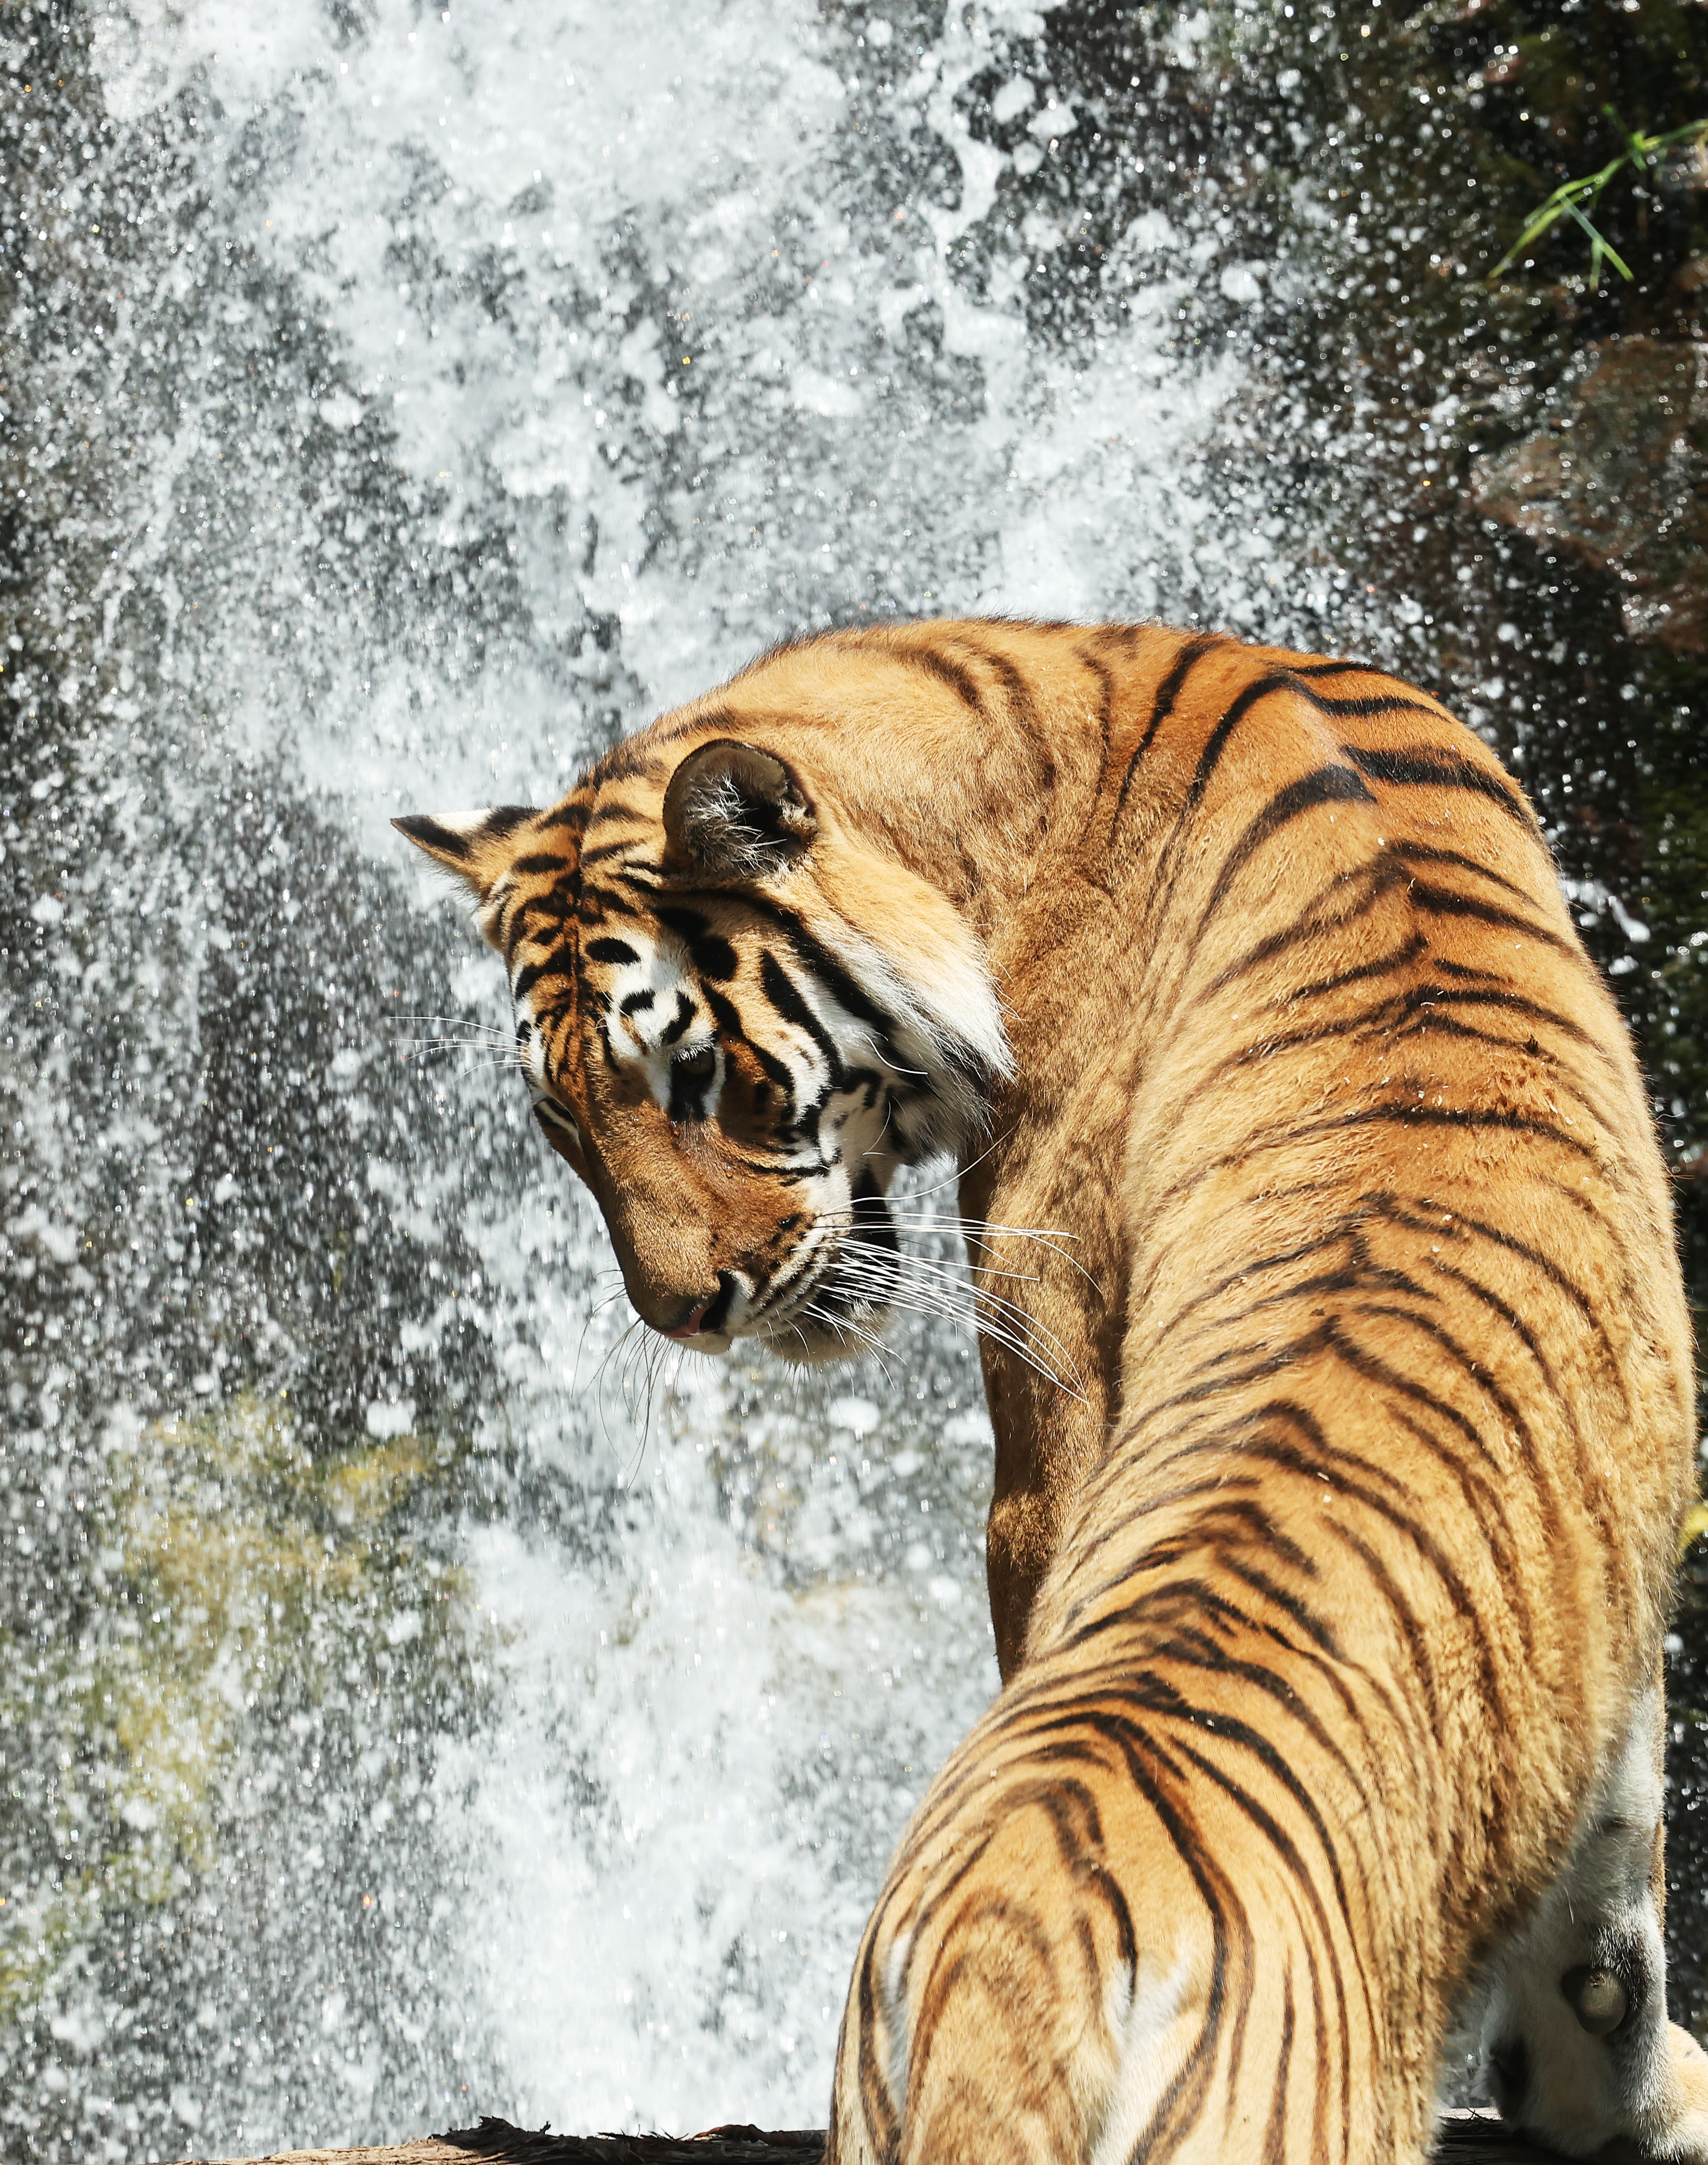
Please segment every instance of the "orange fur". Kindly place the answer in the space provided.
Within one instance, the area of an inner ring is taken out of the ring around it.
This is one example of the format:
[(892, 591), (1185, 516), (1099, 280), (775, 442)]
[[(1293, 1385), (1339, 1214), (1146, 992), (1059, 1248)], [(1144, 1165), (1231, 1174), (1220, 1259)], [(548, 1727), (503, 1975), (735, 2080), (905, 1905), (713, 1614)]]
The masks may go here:
[[(988, 1569), (1004, 1689), (921, 1804), (867, 1929), (842, 2031), (832, 2159), (1398, 2159), (1422, 2156), (1451, 2020), (1571, 1873), (1605, 1890), (1583, 1972), (1618, 1977), (1632, 2011), (1605, 2040), (1573, 2013), (1573, 1982), (1504, 1997), (1491, 2047), (1513, 2115), (1570, 2142), (1547, 2085), (1601, 2083), (1609, 2129), (1655, 2157), (1708, 2157), (1708, 2075), (1659, 2010), (1652, 1899), (1584, 1862), (1648, 1701), (1692, 1447), (1689, 1337), (1662, 1170), (1623, 1025), (1576, 936), (1531, 813), (1488, 749), (1426, 697), (1368, 668), (1147, 628), (943, 624), (836, 634), (783, 650), (618, 748), (559, 806), (461, 852), (417, 837), (470, 883), (517, 980), (541, 1119), (598, 1195), (639, 1313), (690, 1343), (747, 1335), (819, 1356), (880, 1314), (889, 1172), (945, 1140), (963, 1154), (962, 1208), (994, 1225), (1066, 1227), (1073, 1250), (1026, 1250), (1022, 1322), (982, 1341), (997, 1451)], [(672, 777), (704, 768), (693, 826), (664, 814)], [(977, 1251), (991, 1291), (1022, 1251), (998, 1235)], [(807, 1309), (767, 1300), (809, 1263)]]

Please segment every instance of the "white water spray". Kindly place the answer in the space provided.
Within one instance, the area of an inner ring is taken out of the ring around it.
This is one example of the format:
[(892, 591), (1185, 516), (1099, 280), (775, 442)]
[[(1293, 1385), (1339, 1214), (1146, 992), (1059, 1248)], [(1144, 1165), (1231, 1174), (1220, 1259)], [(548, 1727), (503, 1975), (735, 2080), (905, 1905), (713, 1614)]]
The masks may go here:
[[(1004, 176), (1051, 155), (1077, 117), (1018, 72), (999, 82), (996, 108), (1036, 114), (1015, 153), (974, 138), (964, 98), (1042, 18), (1016, 5), (842, 13), (765, 1), (300, 7), (194, 0), (103, 16), (91, 47), (107, 111), (139, 140), (192, 112), (154, 214), (180, 222), (118, 318), (119, 362), (145, 374), (160, 311), (184, 322), (165, 422), (137, 435), (124, 479), (137, 514), (102, 573), (118, 632), (145, 603), (159, 614), (160, 679), (200, 718), (182, 788), (215, 816), (215, 777), (257, 777), (349, 840), (366, 884), (350, 908), (390, 910), (382, 1013), (342, 1012), (338, 1056), (304, 1085), (338, 1110), (327, 1163), (425, 1272), (363, 1412), (368, 1438), (413, 1435), (423, 1377), (482, 1357), (464, 1425), (480, 1459), (511, 1468), (457, 1530), (483, 1642), (481, 1710), (424, 1733), (419, 1772), (378, 1801), (281, 1774), (276, 1740), (251, 1739), (238, 1782), (261, 1784), (273, 1849), (209, 1877), (192, 1934), (289, 1964), (288, 1889), (332, 1872), (358, 1824), (378, 1864), (346, 1897), (395, 1931), (386, 1957), (316, 1972), (263, 2050), (248, 2049), (235, 2001), (210, 1997), (170, 2042), (171, 2082), (105, 2083), (98, 2046), (125, 2015), (72, 1949), (47, 1989), (59, 2043), (22, 2073), (112, 2157), (395, 2136), (477, 2110), (561, 2127), (822, 2123), (848, 1965), (888, 1853), (925, 1781), (995, 1687), (981, 1561), (990, 1440), (967, 1335), (898, 1327), (894, 1359), (807, 1377), (736, 1356), (643, 1389), (591, 1206), (525, 1130), (523, 1094), (503, 1072), (397, 1061), (451, 939), (450, 1002), (472, 1021), (504, 1025), (498, 971), (386, 825), (393, 812), (556, 798), (611, 738), (730, 672), (778, 637), (830, 622), (963, 613), (1249, 619), (1249, 592), (1278, 576), (1270, 543), (1211, 521), (1195, 460), (1240, 376), (1172, 350), (1176, 286), (1147, 268), (1179, 234), (1154, 219), (1128, 237), (1117, 330), (1073, 347), (1029, 329), (1027, 282), (1053, 277), (1061, 221), (1003, 222)], [(245, 926), (181, 877), (182, 986), (203, 984)], [(249, 913), (340, 910), (277, 840), (243, 879)], [(147, 684), (105, 696), (103, 758), (166, 724)], [(216, 1351), (177, 1391), (215, 1407), (245, 1380)], [(163, 1010), (154, 1024), (162, 1061), (203, 1025)], [(326, 1176), (274, 1206), (314, 1223)], [(389, 1766), (401, 1742), (374, 1732), (358, 1765)]]

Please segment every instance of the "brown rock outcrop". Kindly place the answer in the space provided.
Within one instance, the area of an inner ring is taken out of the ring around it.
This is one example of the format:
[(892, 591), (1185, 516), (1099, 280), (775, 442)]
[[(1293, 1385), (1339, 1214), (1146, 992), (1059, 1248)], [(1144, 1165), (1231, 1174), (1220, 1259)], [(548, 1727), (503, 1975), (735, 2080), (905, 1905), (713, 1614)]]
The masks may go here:
[(1485, 515), (1610, 573), (1621, 583), (1625, 626), (1631, 636), (1685, 655), (1708, 655), (1708, 345), (1632, 335), (1591, 347), (1545, 425), (1531, 436), (1472, 463), (1472, 502)]

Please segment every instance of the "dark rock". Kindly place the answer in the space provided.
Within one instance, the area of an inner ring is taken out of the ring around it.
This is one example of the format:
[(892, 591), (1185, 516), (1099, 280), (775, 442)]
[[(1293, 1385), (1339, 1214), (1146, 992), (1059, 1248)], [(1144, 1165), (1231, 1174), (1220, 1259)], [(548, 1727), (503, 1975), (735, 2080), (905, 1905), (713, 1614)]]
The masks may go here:
[(1482, 514), (1610, 573), (1621, 585), (1625, 626), (1631, 637), (1691, 656), (1708, 656), (1708, 346), (1632, 334), (1589, 348), (1542, 429), (1472, 465), (1472, 502)]

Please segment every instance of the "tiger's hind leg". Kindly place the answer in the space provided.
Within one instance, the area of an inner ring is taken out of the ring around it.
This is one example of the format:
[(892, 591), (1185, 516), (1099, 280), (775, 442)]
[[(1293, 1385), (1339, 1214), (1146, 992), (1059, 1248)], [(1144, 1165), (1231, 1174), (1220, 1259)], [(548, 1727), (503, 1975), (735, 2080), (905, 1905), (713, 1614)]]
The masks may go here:
[(1504, 2120), (1567, 2154), (1585, 2157), (1610, 2148), (1612, 2156), (1708, 2165), (1708, 2054), (1666, 2016), (1662, 1923), (1663, 1701), (1658, 1683), (1642, 1694), (1604, 1774), (1568, 1865), (1530, 1921), (1500, 1952), (1481, 2025), (1485, 2078)]

